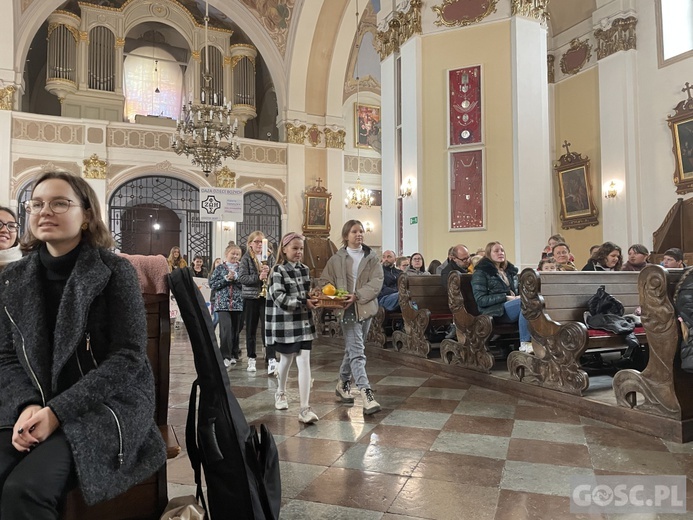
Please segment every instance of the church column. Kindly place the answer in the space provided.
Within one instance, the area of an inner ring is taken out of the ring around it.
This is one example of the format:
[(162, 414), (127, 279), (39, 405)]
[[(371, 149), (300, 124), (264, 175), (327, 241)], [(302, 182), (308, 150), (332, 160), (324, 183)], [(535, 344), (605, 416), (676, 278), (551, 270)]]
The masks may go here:
[(639, 209), (640, 192), (639, 143), (637, 132), (637, 64), (635, 48), (636, 41), (635, 30), (637, 22), (633, 10), (623, 11), (623, 2), (612, 2), (594, 12), (593, 19), (596, 28), (594, 34), (598, 44), (597, 52), (599, 73), (601, 178), (602, 182), (599, 193), (603, 195), (606, 186), (613, 181), (621, 189), (617, 196), (603, 201), (602, 208), (602, 221), (609, 233), (602, 238), (620, 245), (624, 251), (633, 243), (651, 244), (651, 235), (642, 235), (642, 216)]
[(513, 5), (514, 10), (511, 22), (511, 62), (512, 78), (513, 170), (515, 200), (514, 213), (515, 263), (518, 267), (536, 266), (538, 256), (551, 232), (552, 213), (551, 170), (549, 151), (550, 134), (548, 104), (547, 61), (547, 30), (545, 26), (545, 12), (532, 8), (533, 0), (527, 0)]
[(125, 37), (116, 37), (115, 42), (115, 94), (122, 96), (124, 95), (123, 88), (124, 60), (124, 53)]
[[(305, 176), (287, 174), (286, 199), (286, 210), (289, 217), (283, 224), (287, 230), (298, 231), (302, 229), (303, 219), (303, 193), (308, 185), (312, 183), (307, 178), (312, 172), (306, 172), (306, 151), (305, 147), (306, 131), (306, 126), (296, 119), (294, 123), (284, 122), (287, 135), (287, 172), (305, 172)], [(317, 173), (315, 177), (321, 176)]]
[(381, 153), (382, 185), (381, 228), (383, 240), (383, 248), (394, 248), (396, 238), (399, 234), (398, 213), (398, 202), (393, 195), (397, 193), (398, 177), (396, 170), (398, 162), (396, 155), (396, 87), (396, 75), (397, 59), (396, 55), (392, 54), (381, 61)]

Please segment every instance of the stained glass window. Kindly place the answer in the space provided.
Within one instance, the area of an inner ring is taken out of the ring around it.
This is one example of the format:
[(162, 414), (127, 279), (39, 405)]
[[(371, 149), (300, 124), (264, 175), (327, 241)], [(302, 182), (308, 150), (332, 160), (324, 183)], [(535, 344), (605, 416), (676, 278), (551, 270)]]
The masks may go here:
[(124, 59), (124, 74), (125, 118), (134, 123), (136, 115), (145, 115), (169, 117), (177, 120), (180, 114), (183, 85), (183, 74), (180, 67), (169, 53), (161, 49), (150, 46), (144, 46), (137, 49)]

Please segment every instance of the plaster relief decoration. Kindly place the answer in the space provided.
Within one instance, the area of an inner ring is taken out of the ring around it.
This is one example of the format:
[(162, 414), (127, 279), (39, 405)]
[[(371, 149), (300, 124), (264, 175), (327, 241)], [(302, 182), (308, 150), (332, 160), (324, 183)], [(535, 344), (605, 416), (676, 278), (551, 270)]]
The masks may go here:
[(13, 110), (14, 104), (14, 92), (16, 91), (16, 87), (13, 85), (8, 85), (8, 86), (0, 88), (0, 110)]
[(570, 42), (570, 47), (562, 56), (560, 62), (560, 68), (563, 73), (572, 75), (578, 73), (587, 63), (591, 57), (591, 53), (592, 47), (587, 40), (580, 41), (577, 37)]
[(378, 32), (375, 44), (381, 59), (382, 60), (393, 53), (398, 51), (401, 45), (410, 39), (413, 35), (422, 33), (421, 14), (422, 0), (409, 0), (409, 7), (407, 11), (396, 11), (390, 18), (385, 20), (386, 26), (381, 28)]
[(299, 125), (299, 121), (296, 121), (295, 124), (290, 123), (286, 123), (285, 127), (287, 131), (287, 142), (291, 144), (304, 144), (306, 136), (306, 132), (307, 128), (306, 125)]
[(318, 125), (313, 124), (307, 131), (307, 135), (308, 141), (314, 148), (320, 143), (322, 133), (317, 126)]
[(56, 143), (61, 144), (70, 144), (83, 145), (85, 137), (84, 126), (80, 125), (64, 124), (27, 119), (17, 118), (13, 118), (12, 137), (15, 139)]
[(343, 130), (333, 130), (326, 127), (325, 131), (325, 142), (327, 148), (344, 149), (346, 132)]
[(100, 160), (97, 154), (93, 154), (89, 159), (83, 159), (83, 177), (86, 179), (107, 179), (107, 160)]
[(547, 54), (547, 69), (548, 83), (551, 84), (555, 83), (555, 56), (551, 54)]
[(228, 166), (224, 166), (216, 171), (216, 186), (223, 188), (236, 188), (236, 173), (230, 170)]
[(261, 1), (253, 0), (241, 0), (244, 5), (258, 18), (269, 35), (274, 42), (282, 56), (285, 55), (288, 35), (295, 3), (295, 0), (265, 0)]
[(538, 20), (541, 24), (546, 25), (549, 18), (549, 14), (547, 10), (548, 2), (550, 0), (512, 0), (511, 12), (513, 16), (518, 15)]
[(477, 230), (485, 229), (484, 186), (483, 161), (483, 149), (450, 152), (450, 172), (449, 176), (450, 204), (449, 212), (450, 218), (450, 231)]
[(687, 98), (676, 105), (674, 114), (666, 119), (672, 133), (673, 149), (675, 160), (674, 182), (677, 194), (684, 194), (693, 191), (693, 95), (692, 97), (693, 86), (687, 81), (681, 91), (687, 93)]
[(452, 146), (482, 142), (481, 82), (481, 66), (473, 66), (448, 71), (448, 112), (449, 116), (448, 133), (448, 144)]
[(471, 25), (479, 22), (491, 14), (496, 12), (496, 5), (499, 0), (444, 0), (442, 5), (437, 6), (433, 5), (432, 10), (436, 13), (438, 17), (434, 23), (437, 26), (454, 27)]
[[(595, 30), (594, 36), (597, 41), (597, 58), (600, 60), (617, 52), (627, 50), (636, 49), (636, 31), (637, 19), (634, 17), (627, 17), (614, 20), (609, 28), (603, 27)], [(605, 24), (609, 22), (604, 21)]]
[(598, 211), (592, 199), (592, 189), (589, 168), (589, 158), (582, 158), (580, 153), (570, 152), (569, 147), (571, 143), (565, 141), (562, 146), (566, 149), (566, 153), (560, 157), (558, 162), (553, 166), (558, 178), (558, 185), (561, 211), (560, 216), (562, 224), (562, 229), (583, 229), (588, 226), (598, 226)]

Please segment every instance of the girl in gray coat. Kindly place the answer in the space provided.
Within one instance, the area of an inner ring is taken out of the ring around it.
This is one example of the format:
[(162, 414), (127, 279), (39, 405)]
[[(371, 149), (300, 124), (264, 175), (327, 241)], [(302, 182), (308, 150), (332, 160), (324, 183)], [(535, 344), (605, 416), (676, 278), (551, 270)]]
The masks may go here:
[(321, 286), (330, 283), (339, 290), (345, 290), (349, 292), (347, 301), (350, 305), (343, 311), (341, 324), (344, 337), (345, 351), (336, 388), (336, 394), (344, 403), (354, 403), (354, 398), (351, 393), (351, 383), (352, 375), (363, 400), (363, 413), (367, 415), (379, 411), (381, 407), (374, 397), (366, 372), (365, 341), (372, 318), (378, 310), (377, 297), (383, 285), (383, 269), (378, 258), (369, 247), (363, 244), (364, 230), (362, 223), (357, 220), (348, 220), (342, 228), (342, 242), (344, 246), (329, 258), (319, 282)]
[(137, 276), (130, 262), (106, 250), (114, 242), (102, 221), (97, 196), (84, 179), (66, 173), (46, 172), (35, 181), (30, 200), (25, 205), (30, 224), (21, 244), (30, 254), (5, 268), (0, 277), (0, 379), (4, 388), (0, 406), (0, 519), (58, 519), (60, 507), (68, 490), (78, 484), (88, 505), (115, 497), (154, 473), (166, 460), (165, 446), (154, 420), (154, 378), (146, 354), (147, 339), (146, 316)]

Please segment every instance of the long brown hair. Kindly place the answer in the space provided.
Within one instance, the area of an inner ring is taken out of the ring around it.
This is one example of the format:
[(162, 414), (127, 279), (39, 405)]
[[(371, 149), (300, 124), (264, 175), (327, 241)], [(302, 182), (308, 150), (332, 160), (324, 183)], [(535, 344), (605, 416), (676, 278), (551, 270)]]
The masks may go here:
[[(266, 238), (263, 232), (256, 230), (249, 234), (247, 241), (247, 245), (246, 250), (251, 259), (256, 260), (255, 254), (252, 247), (252, 243), (257, 237)], [(268, 257), (270, 253), (269, 250), (269, 244), (268, 247)]]
[(606, 267), (606, 258), (614, 251), (618, 251), (619, 255), (617, 263), (612, 269), (616, 271), (620, 271), (622, 264), (622, 251), (619, 246), (612, 242), (604, 242), (599, 248), (592, 256), (589, 261), (599, 263), (602, 267)]
[[(88, 225), (87, 229), (82, 231), (81, 242), (86, 243), (95, 248), (103, 248), (108, 249), (114, 247), (114, 241), (110, 232), (101, 218), (101, 210), (97, 195), (91, 186), (82, 178), (66, 172), (49, 171), (42, 174), (35, 180), (31, 192), (32, 197), (37, 186), (47, 180), (55, 179), (62, 180), (68, 183), (78, 198)], [(43, 242), (32, 234), (30, 226), (28, 226), (21, 240), (21, 250), (26, 251), (35, 251)]]
[(485, 257), (494, 264), (497, 268), (507, 269), (508, 266), (507, 255), (505, 260), (501, 264), (497, 265), (495, 261), (492, 260), (491, 255), (491, 250), (495, 245), (499, 245), (503, 247), (502, 243), (498, 241), (489, 242), (486, 246), (485, 251)]

